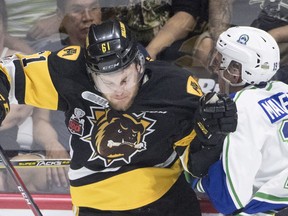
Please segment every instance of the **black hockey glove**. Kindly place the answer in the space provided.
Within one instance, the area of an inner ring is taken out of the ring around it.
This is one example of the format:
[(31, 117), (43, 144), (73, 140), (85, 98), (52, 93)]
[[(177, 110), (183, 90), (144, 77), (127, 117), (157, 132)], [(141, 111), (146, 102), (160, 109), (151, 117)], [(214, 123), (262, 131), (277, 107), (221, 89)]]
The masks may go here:
[(205, 145), (217, 145), (227, 134), (236, 130), (237, 122), (237, 110), (235, 102), (228, 96), (224, 94), (219, 94), (210, 92), (204, 95), (200, 98), (199, 105), (195, 115), (195, 126), (194, 128), (200, 141)]
[[(193, 177), (200, 178), (206, 175), (207, 175), (209, 167), (219, 159), (222, 152), (222, 148), (223, 146), (222, 144), (225, 137), (224, 136), (222, 140), (220, 139), (218, 140), (218, 144), (214, 146), (210, 145), (209, 146), (205, 145), (203, 147), (203, 144), (199, 139), (197, 135), (194, 140), (192, 142), (190, 146), (189, 158), (188, 163), (188, 168)], [(197, 150), (194, 148), (197, 148), (201, 150)]]
[(8, 98), (7, 98), (3, 95), (0, 92), (0, 126), (8, 113), (10, 109), (9, 101)]

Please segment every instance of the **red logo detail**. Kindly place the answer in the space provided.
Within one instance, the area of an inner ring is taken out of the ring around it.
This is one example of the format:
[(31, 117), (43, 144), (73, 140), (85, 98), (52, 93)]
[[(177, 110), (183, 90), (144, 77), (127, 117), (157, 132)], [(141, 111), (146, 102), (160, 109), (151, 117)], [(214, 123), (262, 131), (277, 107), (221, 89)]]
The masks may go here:
[(71, 119), (69, 120), (69, 124), (68, 126), (71, 132), (74, 133), (78, 134), (82, 134), (83, 131), (82, 124), (80, 124), (77, 120), (73, 119)]

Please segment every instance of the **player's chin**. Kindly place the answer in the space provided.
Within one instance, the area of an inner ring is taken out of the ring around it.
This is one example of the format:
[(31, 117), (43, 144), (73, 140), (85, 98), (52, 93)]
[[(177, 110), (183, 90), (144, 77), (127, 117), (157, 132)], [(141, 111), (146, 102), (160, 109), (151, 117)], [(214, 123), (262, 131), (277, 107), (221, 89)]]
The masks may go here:
[(111, 107), (116, 110), (121, 111), (125, 111), (132, 105), (133, 101), (134, 100), (130, 98), (126, 98), (122, 100), (111, 100), (110, 103)]

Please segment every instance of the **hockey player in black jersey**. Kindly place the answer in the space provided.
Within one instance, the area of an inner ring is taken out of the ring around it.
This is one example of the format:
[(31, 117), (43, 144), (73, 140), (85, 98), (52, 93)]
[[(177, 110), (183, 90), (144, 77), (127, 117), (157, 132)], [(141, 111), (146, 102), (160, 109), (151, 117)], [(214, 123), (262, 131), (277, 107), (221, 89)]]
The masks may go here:
[[(155, 61), (147, 62), (124, 24), (117, 21), (107, 21), (100, 25), (91, 25), (84, 50), (78, 46), (70, 46), (56, 52), (45, 51), (30, 55), (18, 54), (0, 61), (0, 117), (2, 121), (9, 110), (8, 95), (20, 104), (27, 104), (42, 108), (65, 111), (67, 129), (71, 132), (71, 162), (69, 174), (71, 194), (75, 215), (85, 216), (96, 215), (147, 215), (200, 216), (201, 212), (196, 195), (183, 176), (183, 169), (193, 174), (193, 155), (197, 150), (196, 146), (200, 143), (200, 148), (217, 145), (217, 139), (236, 128), (237, 116), (235, 104), (227, 96), (210, 94), (203, 96), (199, 86), (190, 73), (168, 63)], [(206, 172), (200, 169), (196, 172)]]

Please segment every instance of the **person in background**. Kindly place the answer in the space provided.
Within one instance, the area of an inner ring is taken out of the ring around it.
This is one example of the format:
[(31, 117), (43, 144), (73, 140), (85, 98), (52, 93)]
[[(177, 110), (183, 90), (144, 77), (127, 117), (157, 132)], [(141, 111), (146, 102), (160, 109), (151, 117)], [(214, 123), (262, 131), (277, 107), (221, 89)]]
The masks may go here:
[(277, 0), (278, 1), (261, 1), (261, 11), (256, 19), (252, 22), (251, 26), (259, 28), (266, 31), (273, 36), (277, 43), (280, 49), (280, 68), (273, 78), (277, 80), (284, 81), (282, 82), (288, 83), (288, 76), (287, 72), (288, 64), (288, 57), (287, 53), (288, 49), (288, 32), (287, 34), (288, 26), (288, 15), (287, 4), (285, 1), (281, 1)]
[(279, 68), (280, 58), (279, 48), (276, 41), (269, 33), (254, 27), (240, 26), (230, 28), (221, 34), (216, 45), (217, 50), (210, 66), (214, 72), (218, 74), (219, 78), (220, 91), (231, 94), (236, 104), (238, 112), (238, 124), (235, 132), (229, 133), (224, 140), (222, 158), (210, 167), (207, 175), (193, 181), (191, 186), (201, 192), (206, 192), (214, 206), (218, 211), (226, 215), (271, 215), (281, 209), (288, 206), (288, 144), (288, 85), (279, 81), (270, 81)]
[[(64, 122), (64, 117), (63, 112), (57, 111), (51, 111), (44, 109), (38, 108), (34, 108), (32, 116), (33, 124), (33, 140), (35, 144), (34, 151), (43, 151), (46, 159), (70, 159), (69, 152), (70, 148), (69, 143), (70, 134)], [(68, 166), (66, 167), (55, 167), (47, 168), (46, 171), (46, 188), (42, 189), (42, 192), (45, 191), (49, 193), (69, 193), (68, 189), (69, 187), (68, 170)], [(43, 147), (38, 149), (37, 148), (38, 146)]]
[(25, 52), (25, 51), (32, 52), (32, 49), (24, 42), (15, 38), (14, 44), (15, 42), (16, 46), (14, 46), (9, 43), (7, 43), (7, 34), (8, 36), (7, 29), (7, 15), (6, 4), (4, 0), (2, 0), (0, 3), (1, 9), (0, 7), (1, 17), (1, 24), (0, 22), (1, 27), (0, 31), (1, 35), (0, 34), (1, 40), (1, 45), (0, 43), (1, 49), (0, 58), (1, 56), (1, 58), (11, 54), (15, 53), (15, 50)]
[[(63, 127), (67, 132), (62, 130), (53, 128), (49, 121), (45, 124), (40, 124), (40, 119), (45, 118), (44, 113), (39, 113), (31, 106), (15, 104), (11, 104), (11, 109), (8, 116), (3, 122), (0, 128), (0, 134), (1, 136), (0, 143), (8, 157), (12, 160), (40, 160), (45, 158), (70, 158), (67, 154), (67, 149), (65, 152), (65, 157), (57, 151), (62, 147), (59, 143), (56, 143), (58, 137), (60, 141), (68, 146), (69, 142), (69, 135), (67, 129)], [(68, 193), (67, 178), (65, 182), (61, 176), (67, 176), (67, 171), (61, 175), (61, 169), (42, 169), (26, 168), (24, 169), (17, 169), (24, 182), (29, 190), (36, 193), (48, 192), (52, 191), (49, 183), (52, 182), (50, 173), (52, 172), (56, 183), (58, 185), (57, 192), (61, 189), (58, 187), (64, 185), (66, 189), (60, 191)], [(1, 171), (0, 191), (12, 192), (17, 191), (12, 179), (7, 174), (3, 168)], [(0, 33), (6, 31), (7, 24), (6, 5), (4, 0), (0, 0)], [(18, 51), (7, 49), (9, 48), (4, 47), (4, 34), (0, 34), (0, 53), (2, 53), (1, 58), (5, 61), (6, 56), (15, 54)], [(45, 137), (50, 144), (40, 149), (36, 142)], [(56, 130), (60, 135), (54, 139)], [(66, 140), (61, 138), (66, 136)], [(36, 116), (38, 115), (42, 115), (38, 118)], [(18, 103), (12, 101), (10, 103)], [(59, 124), (55, 124), (56, 128)], [(45, 156), (44, 149), (47, 155)], [(50, 150), (54, 148), (54, 151)]]
[(54, 33), (58, 31), (60, 21), (55, 14), (56, 10), (56, 0), (43, 1), (19, 0), (10, 0), (6, 1), (7, 11), (7, 20), (8, 24), (7, 28), (7, 32), (5, 36), (5, 44), (13, 49), (22, 51), (22, 52), (27, 54), (32, 53), (35, 51), (33, 46), (44, 38), (50, 36)]
[[(33, 60), (17, 68), (15, 79), (28, 75), (33, 88), (17, 88), (14, 95), (21, 102), (48, 109), (65, 111), (66, 124), (71, 134), (71, 163), (69, 171), (70, 189), (75, 215), (81, 216), (110, 214), (121, 215), (125, 213), (135, 215), (187, 215), (200, 216), (201, 213), (196, 195), (183, 177), (183, 168), (189, 171), (194, 165), (190, 162), (193, 154), (188, 148), (195, 137), (211, 143), (219, 137), (235, 130), (237, 123), (237, 111), (234, 102), (226, 95), (209, 94), (203, 96), (197, 83), (187, 71), (166, 62), (146, 62), (130, 32), (124, 23), (114, 20), (109, 20), (98, 25), (91, 24), (84, 48), (77, 46), (70, 46), (55, 52), (45, 51), (31, 55), (17, 55), (1, 64), (1, 80), (0, 91), (2, 99), (0, 104), (2, 121), (9, 110), (8, 92), (13, 83), (8, 80), (11, 72), (20, 61)], [(28, 85), (23, 78), (21, 86)], [(41, 73), (35, 73), (40, 68)], [(198, 131), (196, 136), (194, 128)]]
[[(179, 51), (180, 46), (185, 40), (193, 35), (199, 35), (206, 28), (208, 19), (208, 0), (202, 1), (199, 0), (195, 1), (191, 0), (177, 1), (172, 0), (160, 1), (152, 1), (143, 0), (139, 1), (131, 1), (123, 7), (115, 6), (116, 17), (128, 25), (136, 37), (138, 42), (145, 46), (152, 59), (156, 59), (170, 61), (174, 61), (182, 55)], [(117, 5), (117, 1), (115, 1), (114, 5)]]
[[(38, 47), (39, 51), (46, 50), (55, 51), (69, 45), (76, 45), (84, 47), (86, 37), (90, 24), (101, 24), (102, 16), (98, 0), (57, 0), (57, 15), (61, 20), (61, 28), (58, 40), (53, 39), (52, 41), (47, 40), (47, 42)], [(59, 111), (51, 111), (44, 109), (34, 108), (33, 117), (34, 133), (34, 142), (43, 147), (46, 152), (46, 158), (54, 159), (61, 158), (63, 159), (70, 158), (68, 153), (70, 148), (69, 145), (69, 139), (70, 135), (64, 122), (65, 118), (64, 113)], [(61, 168), (48, 168), (47, 176), (49, 185), (55, 185), (59, 188), (65, 188), (69, 185), (67, 168), (59, 167)], [(54, 132), (47, 134), (46, 130)]]
[[(38, 154), (30, 154), (25, 147), (28, 143), (31, 147), (33, 141), (32, 138), (32, 125), (29, 125), (31, 118), (31, 114), (33, 111), (33, 107), (25, 105), (21, 105), (11, 104), (11, 108), (8, 116), (2, 123), (0, 127), (0, 144), (9, 158), (14, 160), (21, 159), (40, 159), (44, 157)], [(6, 5), (4, 0), (0, 0), (0, 57), (3, 58), (6, 56), (11, 55), (18, 52), (5, 47), (4, 39), (7, 26), (7, 20)], [(32, 191), (36, 191), (39, 189), (43, 189), (41, 184), (42, 184), (38, 170), (28, 168), (23, 174), (19, 169), (18, 171), (25, 182), (27, 187)], [(6, 173), (5, 169), (1, 168), (0, 173), (0, 191), (17, 191), (17, 189), (13, 183), (13, 180), (9, 178), (8, 174)], [(30, 136), (27, 137), (21, 132), (25, 129), (30, 130)], [(28, 126), (26, 129), (24, 125)], [(7, 183), (11, 181), (11, 184)]]
[(102, 21), (102, 16), (101, 7), (98, 0), (86, 0), (82, 1), (76, 0), (57, 0), (57, 15), (61, 22), (59, 30), (59, 34), (57, 40), (48, 41), (40, 46), (37, 51), (48, 50), (54, 51), (62, 48), (69, 45), (77, 45), (84, 46), (85, 41), (88, 30), (91, 24), (100, 24)]
[[(231, 25), (232, 11), (232, 7), (234, 0), (218, 0), (214, 1), (210, 0), (208, 2), (209, 6), (207, 6), (209, 20), (208, 18), (208, 28), (199, 35), (193, 37), (184, 44), (179, 50), (192, 56), (192, 60), (190, 57), (191, 66), (200, 66), (208, 69), (209, 60), (214, 50), (215, 45), (218, 38), (221, 33), (228, 29)], [(185, 64), (189, 66), (189, 62)]]

